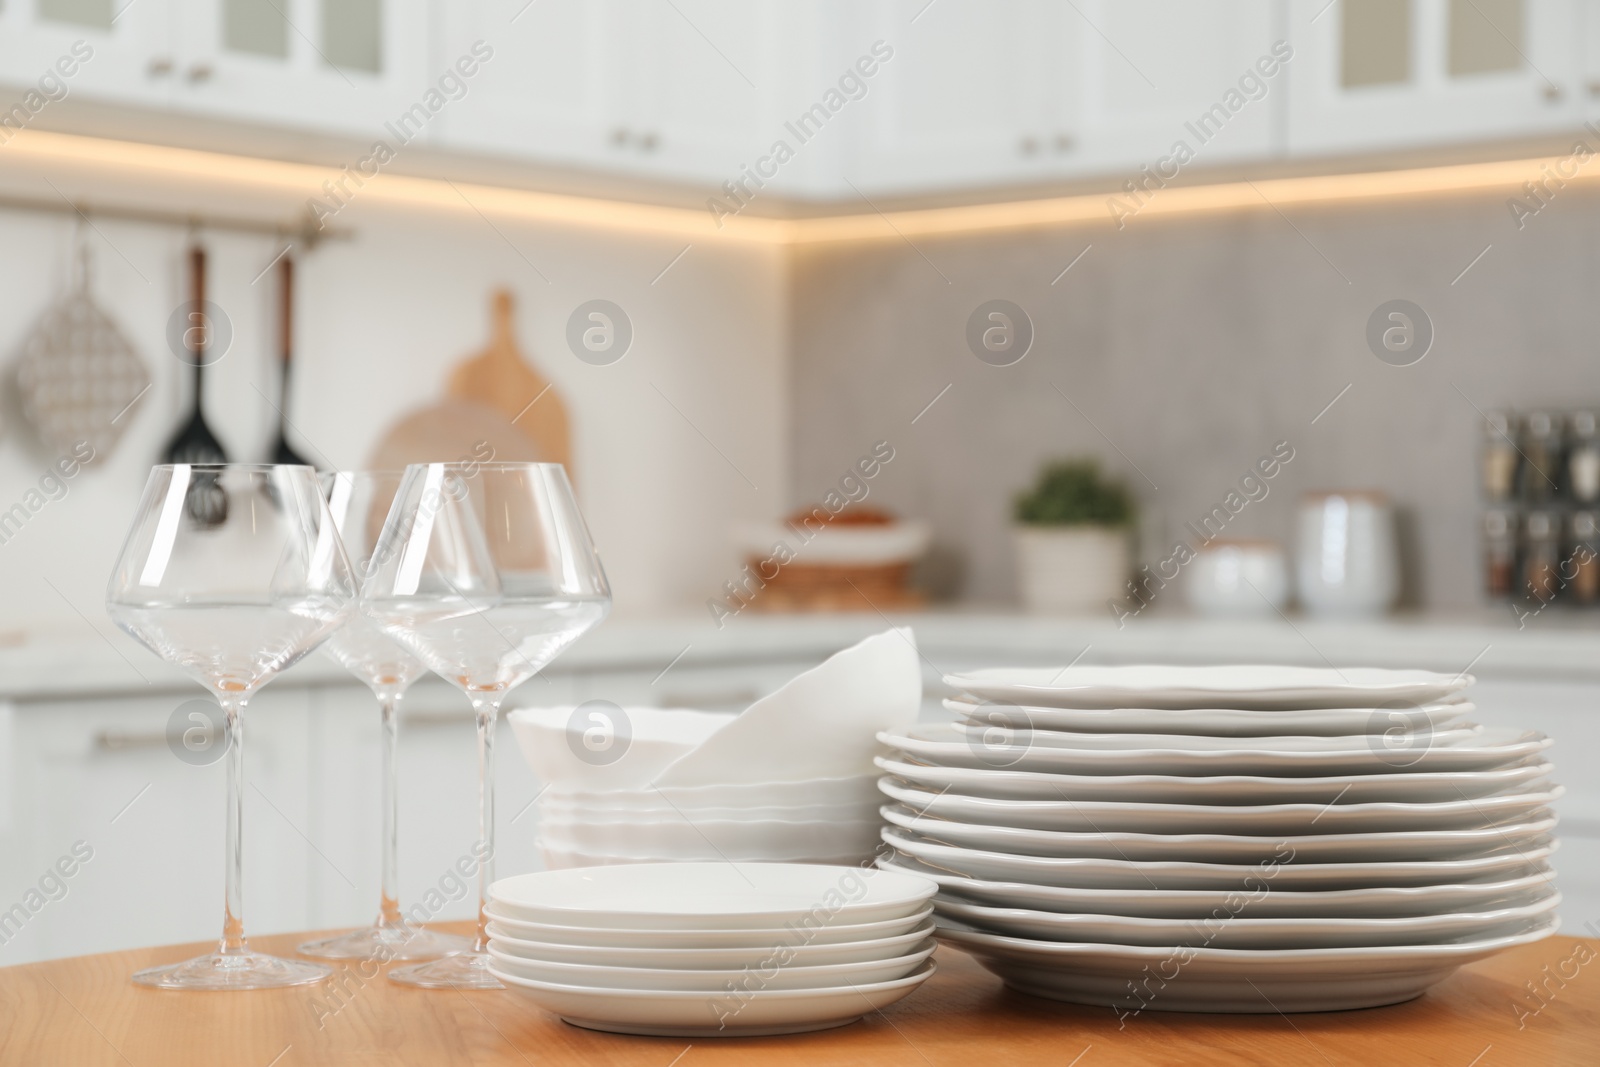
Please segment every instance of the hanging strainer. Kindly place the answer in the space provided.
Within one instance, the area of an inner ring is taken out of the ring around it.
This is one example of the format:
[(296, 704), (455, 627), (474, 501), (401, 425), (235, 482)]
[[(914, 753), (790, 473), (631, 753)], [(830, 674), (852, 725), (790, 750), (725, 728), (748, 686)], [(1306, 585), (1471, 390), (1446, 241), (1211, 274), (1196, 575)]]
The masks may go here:
[(116, 444), (128, 422), (127, 409), (151, 384), (149, 371), (119, 327), (93, 300), (90, 289), (90, 253), (80, 228), (71, 293), (43, 314), (23, 343), (16, 371), (22, 411), (45, 443), (65, 453), (86, 442), (98, 457), (106, 454)]

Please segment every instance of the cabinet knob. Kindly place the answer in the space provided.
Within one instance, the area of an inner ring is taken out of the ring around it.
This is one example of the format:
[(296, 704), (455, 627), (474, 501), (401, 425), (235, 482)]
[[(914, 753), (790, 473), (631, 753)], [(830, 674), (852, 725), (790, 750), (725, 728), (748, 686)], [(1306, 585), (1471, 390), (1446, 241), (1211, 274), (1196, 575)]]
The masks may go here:
[(610, 136), (611, 143), (615, 146), (622, 147), (627, 145), (631, 138), (630, 132), (626, 128), (620, 127), (616, 127), (612, 132)]
[(1019, 140), (1018, 149), (1020, 154), (1030, 156), (1036, 154), (1039, 149), (1039, 142), (1035, 137), (1029, 136), (1024, 136)]
[(1547, 103), (1554, 104), (1561, 102), (1565, 96), (1565, 92), (1560, 86), (1553, 84), (1546, 84), (1542, 91), (1543, 98)]
[(1058, 153), (1065, 153), (1075, 150), (1075, 140), (1069, 135), (1062, 133), (1055, 136), (1053, 144), (1054, 150)]
[(172, 73), (174, 66), (173, 60), (169, 57), (152, 57), (147, 66), (147, 75), (151, 78), (159, 78), (168, 76)]
[(1600, 80), (1591, 80), (1586, 85), (1586, 89), (1589, 96), (1594, 97), (1600, 97)]
[(637, 140), (640, 150), (646, 152), (651, 152), (655, 151), (659, 143), (657, 135), (651, 131), (640, 135)]
[(190, 83), (197, 84), (209, 81), (214, 73), (214, 68), (208, 63), (201, 62), (190, 65), (186, 77)]

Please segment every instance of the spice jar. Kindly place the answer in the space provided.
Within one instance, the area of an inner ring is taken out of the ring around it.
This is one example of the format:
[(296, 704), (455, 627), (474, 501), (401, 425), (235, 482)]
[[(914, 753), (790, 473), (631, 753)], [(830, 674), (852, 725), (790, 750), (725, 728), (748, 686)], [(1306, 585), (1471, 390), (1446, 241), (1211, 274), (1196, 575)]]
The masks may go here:
[(1515, 442), (1517, 430), (1514, 416), (1506, 412), (1491, 412), (1486, 416), (1482, 463), (1482, 486), (1485, 497), (1492, 501), (1503, 501), (1511, 498), (1516, 488), (1516, 478), (1520, 459)]
[(1485, 575), (1485, 591), (1490, 598), (1507, 598), (1513, 594), (1515, 583), (1516, 517), (1513, 511), (1495, 510), (1485, 513), (1483, 521)]
[(1552, 499), (1557, 493), (1556, 480), (1560, 473), (1560, 419), (1550, 412), (1533, 412), (1526, 415), (1522, 437), (1522, 451), (1525, 462), (1521, 465), (1521, 478), (1520, 495), (1524, 500), (1541, 501)]
[(1600, 603), (1600, 511), (1581, 511), (1573, 513), (1571, 520), (1573, 546), (1566, 569), (1573, 575), (1570, 581), (1573, 600), (1585, 604)]
[(1522, 569), (1527, 595), (1543, 603), (1553, 599), (1561, 583), (1558, 571), (1560, 560), (1560, 532), (1556, 514), (1545, 511), (1528, 512), (1525, 521), (1525, 542)]
[(1579, 411), (1571, 417), (1572, 440), (1566, 463), (1568, 483), (1573, 499), (1582, 504), (1594, 504), (1600, 501), (1600, 429), (1595, 411)]

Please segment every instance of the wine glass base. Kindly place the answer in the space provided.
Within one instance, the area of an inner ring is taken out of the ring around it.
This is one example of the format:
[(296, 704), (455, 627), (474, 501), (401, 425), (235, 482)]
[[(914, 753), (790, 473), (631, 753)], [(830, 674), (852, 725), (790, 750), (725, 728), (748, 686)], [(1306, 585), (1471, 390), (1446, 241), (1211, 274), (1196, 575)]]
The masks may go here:
[(501, 989), (505, 987), (487, 970), (490, 957), (485, 953), (469, 952), (438, 959), (427, 963), (389, 970), (388, 976), (391, 981), (423, 988), (438, 989)]
[(175, 964), (141, 970), (132, 975), (132, 982), (150, 987), (173, 990), (246, 990), (295, 986), (322, 981), (332, 975), (332, 969), (325, 965), (275, 957), (261, 953), (245, 952), (236, 954), (213, 953)]
[(432, 931), (419, 927), (375, 925), (342, 935), (302, 944), (297, 951), (303, 955), (325, 959), (392, 960), (428, 960), (470, 951), (474, 945), (471, 939)]

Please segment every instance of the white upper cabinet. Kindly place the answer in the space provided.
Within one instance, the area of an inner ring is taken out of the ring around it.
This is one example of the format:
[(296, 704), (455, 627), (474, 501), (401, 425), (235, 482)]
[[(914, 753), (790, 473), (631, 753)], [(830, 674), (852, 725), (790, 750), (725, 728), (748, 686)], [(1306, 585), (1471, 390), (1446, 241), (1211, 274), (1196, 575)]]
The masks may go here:
[(395, 135), (384, 128), (409, 114), (408, 135), (426, 129), (453, 89), (436, 84), (444, 69), (432, 70), (427, 53), (426, 6), (405, 0), (167, 0), (181, 12), (173, 104), (182, 109), (229, 118), (386, 141), (394, 148)]
[[(171, 94), (176, 64), (171, 41), (168, 0), (144, 0), (125, 8), (126, 0), (11, 0), (0, 5), (0, 78), (10, 89), (4, 104), (7, 125), (18, 126), (24, 121), (13, 113), (16, 104), (37, 114), (42, 101), (65, 98), (77, 94), (151, 106), (166, 105)], [(36, 98), (25, 98), (29, 88), (38, 91)]]
[(1081, 103), (1076, 156), (1065, 157), (1080, 174), (1111, 168), (1135, 171), (1144, 164), (1168, 179), (1187, 166), (1268, 157), (1281, 147), (1274, 135), (1285, 99), (1285, 60), (1293, 50), (1275, 29), (1277, 5), (1259, 0), (1192, 0), (1178, 5), (1167, 0), (1080, 0), (1063, 11), (1070, 35), (1060, 50), (1065, 76), (1073, 82), (1068, 96)]
[(1326, 0), (1293, 0), (1290, 33), (1297, 53), (1290, 69), (1290, 152), (1300, 157), (1484, 140), (1510, 139), (1578, 127), (1586, 105), (1585, 52), (1582, 17), (1595, 18), (1594, 5), (1567, 0), (1341, 0), (1325, 7)]
[(1070, 72), (1076, 58), (1069, 44), (1073, 27), (1062, 28), (1063, 10), (1038, 0), (1013, 0), (1000, 7), (981, 0), (870, 0), (852, 7), (836, 37), (849, 44), (834, 54), (835, 65), (855, 62), (858, 55), (869, 55), (878, 41), (877, 67), (863, 99), (850, 104), (845, 124), (852, 136), (843, 192), (917, 192), (952, 187), (1045, 179), (1060, 157), (1072, 155), (1077, 144)]

